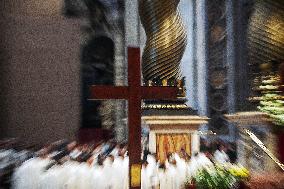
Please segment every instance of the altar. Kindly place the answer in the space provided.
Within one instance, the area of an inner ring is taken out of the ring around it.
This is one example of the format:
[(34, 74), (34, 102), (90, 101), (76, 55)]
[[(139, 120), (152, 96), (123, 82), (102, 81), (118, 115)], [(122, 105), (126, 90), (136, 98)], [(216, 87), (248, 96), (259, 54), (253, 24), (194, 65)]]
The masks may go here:
[(156, 153), (158, 158), (161, 162), (165, 161), (168, 153), (179, 152), (183, 150), (191, 156), (195, 153), (199, 152), (200, 146), (200, 136), (198, 131), (199, 125), (207, 124), (208, 118), (206, 117), (202, 117), (194, 115), (174, 115), (170, 116), (158, 115), (152, 115), (148, 116), (143, 116), (142, 119), (149, 127), (150, 131), (149, 136), (149, 151), (152, 153)]

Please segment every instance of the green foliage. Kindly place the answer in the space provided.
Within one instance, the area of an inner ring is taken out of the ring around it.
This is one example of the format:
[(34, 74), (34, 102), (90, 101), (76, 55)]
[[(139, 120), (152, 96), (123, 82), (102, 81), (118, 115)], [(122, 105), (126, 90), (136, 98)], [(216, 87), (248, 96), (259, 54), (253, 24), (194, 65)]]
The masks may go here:
[(282, 92), (278, 90), (279, 88), (279, 80), (281, 80), (278, 77), (266, 79), (262, 81), (262, 86), (260, 86), (261, 91), (262, 89), (262, 94), (260, 104), (257, 108), (261, 111), (267, 113), (272, 119), (275, 124), (280, 126), (284, 126), (284, 98)]
[(197, 189), (229, 189), (233, 187), (236, 184), (237, 180), (238, 179), (227, 170), (221, 167), (215, 167), (215, 169), (204, 169), (200, 170), (196, 176), (194, 178)]

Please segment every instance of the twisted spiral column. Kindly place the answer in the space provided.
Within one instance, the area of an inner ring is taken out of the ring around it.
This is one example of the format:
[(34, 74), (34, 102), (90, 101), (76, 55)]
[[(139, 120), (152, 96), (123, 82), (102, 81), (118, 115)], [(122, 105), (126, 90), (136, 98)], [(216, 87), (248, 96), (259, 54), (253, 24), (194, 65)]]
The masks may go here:
[(176, 79), (174, 80), (180, 79), (180, 62), (184, 53), (187, 41), (186, 31), (182, 22), (182, 20), (177, 8), (179, 0), (139, 0), (139, 12), (141, 21), (146, 33), (147, 39), (144, 51), (142, 57), (142, 64), (143, 76), (145, 81), (153, 80)]

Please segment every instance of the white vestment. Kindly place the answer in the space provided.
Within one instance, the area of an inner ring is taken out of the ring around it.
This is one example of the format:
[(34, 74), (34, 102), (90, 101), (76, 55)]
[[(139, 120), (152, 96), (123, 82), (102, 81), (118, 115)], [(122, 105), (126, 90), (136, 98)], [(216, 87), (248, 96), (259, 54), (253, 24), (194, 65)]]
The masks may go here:
[(170, 184), (169, 182), (169, 178), (167, 174), (167, 171), (162, 169), (159, 169), (158, 171), (159, 185), (160, 187), (158, 188), (163, 189), (169, 189)]
[(166, 177), (167, 176), (169, 180), (168, 181), (168, 185), (169, 185), (167, 189), (180, 189), (181, 182), (180, 179), (178, 170), (176, 166), (171, 164), (169, 164), (169, 165), (166, 171), (167, 171)]
[(15, 189), (37, 189), (40, 187), (40, 183), (41, 177), (45, 170), (44, 170), (47, 165), (51, 162), (49, 159), (33, 158), (29, 160), (28, 160), (22, 164), (19, 168), (16, 169), (12, 177), (12, 188)]
[(221, 151), (217, 150), (216, 150), (214, 154), (214, 158), (217, 163), (224, 164), (229, 161), (229, 158), (227, 154), (222, 150)]
[(141, 189), (151, 189), (152, 185), (151, 187), (151, 177), (148, 165), (146, 168), (143, 164), (141, 171)]
[(180, 158), (176, 153), (175, 155), (176, 163), (179, 179), (180, 188), (184, 188), (183, 187), (186, 181), (187, 175), (188, 177), (187, 172), (187, 165), (184, 159)]
[[(126, 174), (128, 179), (128, 164), (126, 167), (127, 162), (126, 161), (124, 157), (124, 159), (121, 157), (115, 157), (112, 167), (113, 167), (113, 189), (125, 189), (126, 181)], [(127, 167), (127, 169), (124, 168)]]
[(105, 187), (108, 188), (106, 189), (113, 188), (115, 184), (114, 185), (114, 181), (113, 177), (115, 176), (113, 173), (113, 163), (111, 159), (112, 158), (107, 157), (103, 163), (103, 176), (102, 180), (103, 179), (105, 183)]
[(63, 170), (62, 166), (58, 165), (54, 165), (54, 166), (47, 170), (41, 173), (41, 176), (39, 182), (39, 189), (64, 189), (64, 185), (66, 181), (66, 177), (64, 180), (62, 173), (63, 175)]
[(92, 189), (100, 189), (98, 188), (104, 189), (108, 189), (109, 187), (108, 183), (109, 185), (108, 174), (107, 176), (104, 172), (104, 170), (103, 166), (94, 166), (92, 171), (91, 186)]
[(147, 172), (150, 172), (151, 176), (150, 181), (151, 179), (151, 185), (154, 186), (158, 186), (159, 182), (158, 173), (158, 163), (156, 162), (156, 158), (152, 155), (148, 155), (147, 158), (147, 162), (149, 163), (147, 167), (149, 168), (147, 169), (151, 169)]

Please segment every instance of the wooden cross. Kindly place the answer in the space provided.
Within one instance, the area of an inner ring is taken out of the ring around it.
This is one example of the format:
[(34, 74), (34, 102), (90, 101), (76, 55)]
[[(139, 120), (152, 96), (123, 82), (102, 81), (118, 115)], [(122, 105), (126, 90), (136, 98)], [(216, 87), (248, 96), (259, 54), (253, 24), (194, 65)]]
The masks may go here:
[(178, 89), (177, 87), (164, 87), (150, 86), (152, 87), (141, 86), (140, 56), (140, 49), (136, 48), (128, 47), (128, 86), (91, 86), (91, 99), (123, 99), (128, 100), (128, 130), (129, 134), (128, 139), (129, 165), (129, 185), (131, 189), (136, 189), (140, 188), (140, 178), (136, 177), (140, 177), (141, 159), (141, 99), (173, 99), (177, 97)]

